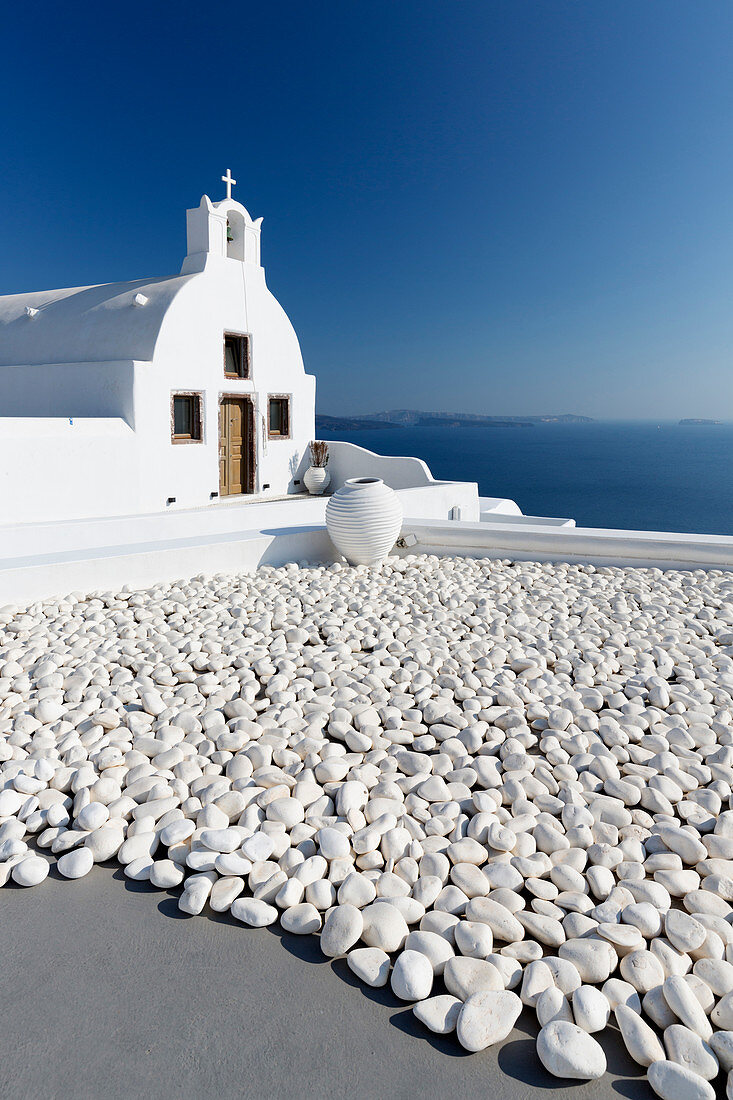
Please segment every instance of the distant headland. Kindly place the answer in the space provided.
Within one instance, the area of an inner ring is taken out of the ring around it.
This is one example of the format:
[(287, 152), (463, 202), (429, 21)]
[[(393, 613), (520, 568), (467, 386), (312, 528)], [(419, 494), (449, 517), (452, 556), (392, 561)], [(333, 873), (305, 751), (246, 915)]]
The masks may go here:
[(721, 425), (722, 421), (713, 419), (691, 418), (684, 418), (679, 421), (679, 426), (694, 425)]
[(592, 423), (594, 418), (572, 414), (536, 416), (493, 416), (465, 413), (448, 413), (428, 412), (406, 409), (401, 409), (367, 414), (355, 417), (316, 415), (316, 426), (318, 430), (331, 431), (340, 431), (389, 428), (394, 427), (531, 427), (539, 423)]

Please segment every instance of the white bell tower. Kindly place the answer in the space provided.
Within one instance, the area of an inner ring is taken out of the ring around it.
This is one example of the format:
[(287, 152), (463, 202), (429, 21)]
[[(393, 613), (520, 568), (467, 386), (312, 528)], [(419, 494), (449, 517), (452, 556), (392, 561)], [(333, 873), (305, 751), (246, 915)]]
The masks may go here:
[(208, 196), (204, 194), (198, 207), (187, 210), (187, 255), (181, 270), (182, 275), (202, 271), (213, 264), (232, 261), (260, 266), (260, 238), (262, 219), (253, 220), (244, 206), (231, 197), (231, 188), (236, 182), (227, 168), (227, 175), (222, 177), (227, 189), (227, 197), (213, 204)]

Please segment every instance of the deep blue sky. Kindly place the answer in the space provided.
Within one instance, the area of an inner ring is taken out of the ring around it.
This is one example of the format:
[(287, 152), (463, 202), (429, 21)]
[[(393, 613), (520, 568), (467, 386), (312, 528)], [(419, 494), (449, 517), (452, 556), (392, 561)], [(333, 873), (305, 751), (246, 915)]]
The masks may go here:
[(508, 414), (571, 412), (612, 417), (733, 416), (733, 5), (727, 0), (556, 0), (400, 0), (231, 3), (62, 4), (43, 2), (8, 6), (3, 18), (0, 294), (177, 272), (185, 250), (185, 211), (205, 193), (222, 198), (221, 175), (228, 165), (239, 182), (234, 195), (264, 221), (262, 251), (269, 284), (296, 324), (308, 370), (317, 375), (319, 411), (344, 414), (399, 407)]

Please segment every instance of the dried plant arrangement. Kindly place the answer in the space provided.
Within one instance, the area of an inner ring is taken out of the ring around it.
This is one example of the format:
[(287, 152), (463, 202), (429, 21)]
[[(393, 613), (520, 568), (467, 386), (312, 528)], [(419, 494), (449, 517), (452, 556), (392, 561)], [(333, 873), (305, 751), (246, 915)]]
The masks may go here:
[(324, 441), (312, 441), (309, 445), (311, 465), (315, 467), (325, 468), (328, 464), (329, 458), (329, 451), (328, 444)]

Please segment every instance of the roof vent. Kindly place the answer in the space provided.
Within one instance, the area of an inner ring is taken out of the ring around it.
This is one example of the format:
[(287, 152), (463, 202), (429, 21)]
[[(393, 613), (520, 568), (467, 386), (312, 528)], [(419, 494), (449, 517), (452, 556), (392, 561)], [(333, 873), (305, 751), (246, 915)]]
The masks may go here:
[(133, 300), (133, 304), (140, 307), (144, 306), (148, 303), (149, 299), (147, 296), (140, 292), (139, 292), (134, 295)]

